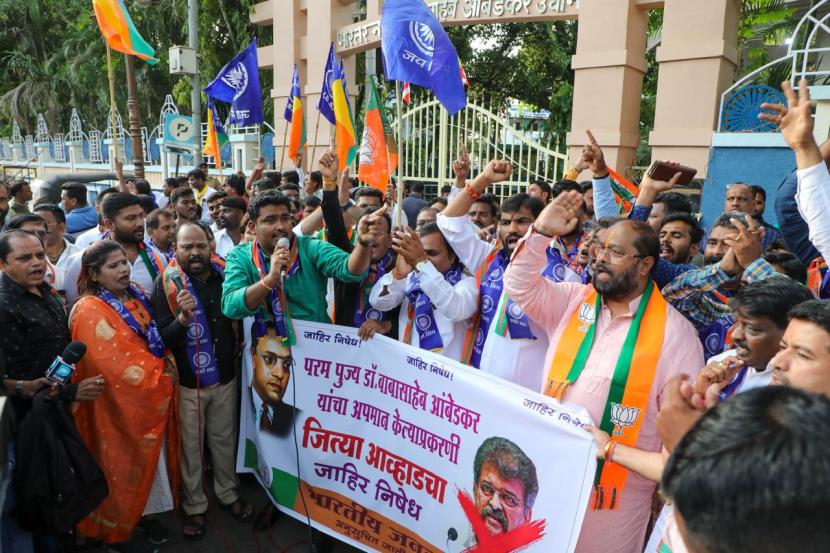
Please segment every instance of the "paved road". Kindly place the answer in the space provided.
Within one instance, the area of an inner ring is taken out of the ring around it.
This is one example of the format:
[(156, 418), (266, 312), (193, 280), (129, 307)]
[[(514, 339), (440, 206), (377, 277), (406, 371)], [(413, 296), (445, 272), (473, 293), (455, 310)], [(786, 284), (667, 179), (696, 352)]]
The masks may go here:
[[(159, 553), (307, 553), (309, 535), (306, 525), (287, 515), (281, 515), (278, 521), (268, 532), (254, 532), (251, 525), (239, 523), (229, 514), (212, 505), (208, 513), (206, 535), (201, 541), (191, 542), (184, 539), (181, 534), (183, 517), (181, 514), (166, 514), (160, 518), (171, 531), (173, 540), (159, 547)], [(253, 505), (258, 512), (269, 500), (251, 475), (240, 475), (242, 496)], [(361, 551), (337, 541), (332, 553), (349, 553)], [(100, 553), (106, 550), (102, 548), (94, 552)], [(138, 530), (137, 535), (143, 535)]]

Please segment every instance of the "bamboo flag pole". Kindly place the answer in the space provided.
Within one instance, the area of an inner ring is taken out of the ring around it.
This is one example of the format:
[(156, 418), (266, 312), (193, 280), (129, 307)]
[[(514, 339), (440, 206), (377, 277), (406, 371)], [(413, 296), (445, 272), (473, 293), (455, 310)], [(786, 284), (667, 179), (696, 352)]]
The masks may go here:
[(279, 171), (282, 172), (283, 170), (285, 155), (287, 147), (286, 141), (287, 139), (287, 133), (289, 122), (285, 120), (284, 132), (283, 136), (281, 158)]
[(313, 168), (316, 161), (315, 157), (318, 135), (320, 120), (320, 110), (318, 109), (316, 120), (314, 135), (311, 154), (311, 159), (309, 163), (309, 169)]
[(400, 82), (396, 81), (395, 85), (396, 89), (396, 105), (398, 125), (398, 153), (399, 157), (397, 191), (397, 203), (395, 209), (395, 221), (397, 225), (401, 225), (402, 217), (402, 206), (404, 189), (404, 185), (402, 177), (405, 166), (405, 162), (403, 138), (402, 105), (402, 98)]
[(109, 44), (107, 44), (107, 58), (108, 74), (109, 88), (111, 107), (111, 124), (112, 128), (111, 137), (113, 141), (113, 147), (114, 155), (113, 166), (115, 166), (115, 160), (119, 160), (119, 151), (116, 125), (115, 92), (113, 70), (111, 50)]

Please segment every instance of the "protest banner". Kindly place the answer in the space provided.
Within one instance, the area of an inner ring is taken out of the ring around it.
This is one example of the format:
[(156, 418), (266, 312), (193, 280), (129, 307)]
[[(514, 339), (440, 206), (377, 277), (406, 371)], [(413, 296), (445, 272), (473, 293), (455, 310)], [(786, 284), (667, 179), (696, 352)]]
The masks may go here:
[(357, 329), (294, 320), (297, 344), (288, 349), (270, 328), (251, 344), (251, 322), (246, 320), (238, 471), (254, 473), (279, 509), (362, 550), (399, 553), (453, 551), (504, 553), (511, 551), (573, 552), (591, 491), (596, 463), (592, 436), (579, 427), (592, 422), (584, 409), (563, 404), (428, 351), (421, 350), (379, 335), (365, 343), (357, 337)]

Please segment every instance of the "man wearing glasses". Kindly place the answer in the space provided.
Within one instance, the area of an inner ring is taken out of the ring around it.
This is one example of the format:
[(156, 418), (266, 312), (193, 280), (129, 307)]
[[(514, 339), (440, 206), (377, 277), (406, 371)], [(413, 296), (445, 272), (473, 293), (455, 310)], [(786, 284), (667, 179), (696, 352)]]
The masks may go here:
[(597, 452), (599, 459), (595, 486), (576, 549), (577, 553), (611, 550), (623, 553), (641, 552), (655, 484), (613, 462), (614, 445), (618, 443), (648, 451), (660, 451), (660, 441), (655, 424), (659, 402), (669, 378), (679, 374), (695, 375), (703, 363), (702, 349), (693, 326), (663, 298), (651, 275), (661, 253), (658, 234), (642, 221), (622, 220), (610, 226), (602, 240), (592, 245), (594, 259), (592, 285), (549, 281), (539, 274), (547, 262), (546, 251), (553, 236), (569, 235), (578, 225), (583, 198), (578, 191), (565, 191), (544, 209), (518, 246), (504, 278), (506, 293), (542, 328), (549, 345), (543, 366), (544, 375), (536, 389), (559, 400), (585, 406), (597, 427), (613, 436), (608, 447)]
[(62, 209), (55, 204), (39, 204), (34, 209), (34, 213), (42, 217), (47, 226), (47, 234), (45, 238), (45, 249), (49, 263), (54, 270), (54, 282), (53, 286), (61, 295), (65, 293), (64, 277), (71, 257), (82, 250), (66, 239), (65, 235), (67, 227), (66, 216)]

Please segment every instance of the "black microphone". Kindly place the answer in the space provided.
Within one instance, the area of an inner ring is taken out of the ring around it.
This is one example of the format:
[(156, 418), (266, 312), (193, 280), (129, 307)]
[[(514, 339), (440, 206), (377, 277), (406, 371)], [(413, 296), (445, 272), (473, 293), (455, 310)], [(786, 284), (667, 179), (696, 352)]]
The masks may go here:
[[(290, 250), (291, 245), (289, 239), (285, 237), (280, 237), (277, 242), (277, 247), (287, 249), (285, 250)], [(280, 284), (282, 285), (284, 281), (284, 277), (286, 270), (286, 266), (283, 265), (280, 270), (279, 276)]]
[(47, 379), (60, 385), (64, 385), (68, 383), (75, 369), (74, 365), (85, 355), (87, 348), (84, 343), (77, 341), (73, 341), (68, 344), (60, 357), (58, 355), (47, 370), (46, 375)]

